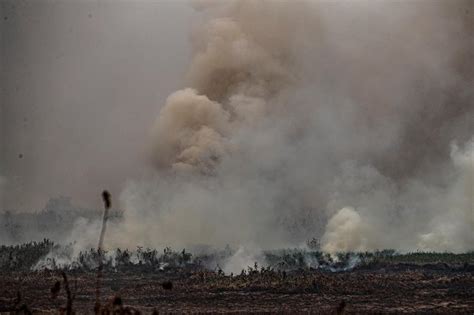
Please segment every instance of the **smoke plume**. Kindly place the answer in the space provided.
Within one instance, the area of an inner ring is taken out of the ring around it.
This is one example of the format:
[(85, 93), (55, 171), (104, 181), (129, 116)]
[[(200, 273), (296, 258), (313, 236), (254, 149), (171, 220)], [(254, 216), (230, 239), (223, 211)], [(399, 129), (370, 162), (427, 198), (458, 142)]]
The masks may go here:
[(330, 252), (377, 249), (463, 251), (474, 249), (473, 202), (474, 153), (473, 34), (473, 3), (469, 1), (342, 1), (338, 2), (294, 1), (198, 1), (194, 3), (202, 17), (202, 23), (193, 30), (191, 38), (193, 53), (186, 78), (188, 87), (170, 94), (162, 107), (151, 132), (150, 156), (156, 172), (146, 177), (129, 182), (121, 197), (125, 212), (125, 223), (111, 232), (127, 237), (112, 237), (117, 243), (138, 242), (150, 246), (169, 245), (246, 245), (268, 248), (302, 244), (312, 237), (322, 238), (322, 250)]

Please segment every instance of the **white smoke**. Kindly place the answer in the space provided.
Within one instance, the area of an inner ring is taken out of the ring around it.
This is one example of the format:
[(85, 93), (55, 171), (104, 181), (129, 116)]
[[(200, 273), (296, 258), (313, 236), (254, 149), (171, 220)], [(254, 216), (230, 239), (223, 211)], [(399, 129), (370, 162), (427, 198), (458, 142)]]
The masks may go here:
[(436, 212), (432, 218), (429, 218), (429, 232), (419, 235), (419, 243), (417, 244), (420, 249), (436, 251), (452, 251), (459, 252), (472, 249), (474, 242), (474, 146), (474, 138), (461, 149), (456, 145), (452, 146), (451, 156), (455, 169), (455, 174), (450, 184), (445, 191), (438, 195), (438, 206), (434, 208)]
[(358, 213), (352, 208), (346, 207), (337, 212), (328, 222), (325, 233), (322, 240), (323, 242), (323, 250), (327, 252), (332, 253), (351, 251), (367, 251), (370, 247), (370, 239), (368, 234), (369, 228), (363, 221), (359, 213)]
[(240, 246), (235, 253), (224, 262), (223, 271), (226, 274), (233, 274), (235, 275), (249, 268), (267, 267), (267, 262), (266, 264), (265, 258), (261, 250), (257, 248), (250, 246), (244, 247)]
[[(473, 145), (468, 140), (473, 136), (474, 98), (469, 82), (472, 72), (472, 62), (463, 51), (474, 48), (466, 40), (472, 33), (466, 18), (457, 14), (472, 4), (464, 1), (421, 3), (382, 2), (246, 1), (200, 1), (195, 4), (208, 18), (192, 35), (194, 52), (188, 72), (189, 88), (177, 91), (168, 97), (152, 129), (152, 155), (156, 171), (145, 178), (130, 182), (120, 198), (126, 211), (124, 225), (117, 228), (111, 238), (124, 244), (141, 243), (148, 246), (209, 244), (217, 246), (251, 244), (266, 248), (300, 244), (313, 236), (322, 237), (322, 248), (328, 252), (372, 250), (376, 249), (465, 251), (474, 249), (472, 209)], [(448, 151), (454, 140), (463, 145)], [(235, 256), (238, 261), (247, 254)]]
[(446, 174), (450, 179), (441, 183), (422, 183), (414, 179), (404, 187), (397, 189), (395, 184), (369, 168), (349, 168), (338, 182), (332, 206), (336, 208), (344, 202), (358, 205), (358, 212), (353, 208), (344, 208), (336, 212), (328, 222), (323, 239), (323, 250), (333, 253), (340, 251), (356, 250), (360, 251), (389, 248), (431, 251), (447, 251), (460, 252), (472, 249), (474, 242), (473, 223), (473, 199), (472, 184), (474, 165), (473, 139), (461, 149), (453, 144), (451, 156), (453, 167), (450, 174)]

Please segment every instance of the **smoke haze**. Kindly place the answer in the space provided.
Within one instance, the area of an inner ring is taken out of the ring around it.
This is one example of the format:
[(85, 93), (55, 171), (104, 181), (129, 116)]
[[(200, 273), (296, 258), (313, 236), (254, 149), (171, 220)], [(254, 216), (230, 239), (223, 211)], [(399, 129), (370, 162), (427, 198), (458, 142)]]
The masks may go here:
[[(119, 110), (108, 119), (113, 126), (110, 137), (113, 142), (100, 147), (102, 151), (130, 157), (141, 151), (147, 142), (148, 170), (140, 175), (145, 163), (130, 167), (98, 160), (97, 171), (107, 164), (111, 173), (123, 167), (129, 170), (118, 177), (103, 175), (106, 183), (128, 178), (119, 198), (125, 214), (123, 222), (110, 226), (106, 240), (110, 246), (152, 246), (243, 245), (247, 248), (270, 248), (300, 245), (312, 237), (320, 238), (323, 251), (332, 252), (353, 250), (360, 251), (390, 248), (404, 251), (417, 249), (460, 252), (474, 249), (473, 179), (474, 175), (474, 80), (473, 1), (224, 1), (195, 1), (188, 8), (195, 21), (189, 24), (191, 59), (181, 58), (172, 71), (140, 78), (140, 85), (154, 86), (165, 84), (171, 92), (167, 99), (160, 94), (153, 108), (137, 107), (135, 97), (143, 103), (151, 97), (133, 95), (122, 101), (123, 109), (139, 108), (144, 132), (135, 132), (133, 139), (126, 137), (128, 130), (138, 128), (133, 119)], [(150, 35), (149, 42), (165, 50), (186, 38), (178, 37), (168, 42)], [(241, 247), (235, 264), (254, 255)], [(181, 74), (184, 88), (172, 92)], [(86, 126), (102, 126), (96, 117)], [(154, 123), (146, 119), (158, 112)], [(72, 105), (64, 110), (78, 110)], [(114, 81), (103, 84), (114, 86)], [(103, 89), (101, 81), (96, 88)]]
[(189, 56), (188, 31), (191, 27), (193, 9), (184, 1), (145, 2), (141, 1), (35, 1), (1, 0), (0, 4), (1, 62), (0, 175), (4, 175), (4, 202), (0, 208), (13, 211), (30, 211), (42, 209), (50, 197), (71, 196), (74, 204), (87, 207), (101, 208), (100, 191), (106, 188), (118, 196), (126, 179), (136, 175), (146, 163), (145, 151), (148, 129), (159, 109), (155, 104), (184, 83), (183, 76)]

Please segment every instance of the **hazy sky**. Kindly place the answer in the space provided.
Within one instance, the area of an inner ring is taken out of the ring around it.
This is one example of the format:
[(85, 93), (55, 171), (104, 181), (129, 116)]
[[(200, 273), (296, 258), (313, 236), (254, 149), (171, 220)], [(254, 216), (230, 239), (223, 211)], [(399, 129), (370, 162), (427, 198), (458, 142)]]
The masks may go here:
[(184, 1), (35, 1), (1, 0), (1, 17), (0, 26), (1, 60), (0, 163), (0, 200), (6, 209), (31, 211), (41, 209), (49, 197), (61, 195), (71, 196), (76, 204), (87, 206), (97, 206), (101, 189), (107, 188), (117, 195), (126, 179), (143, 170), (143, 153), (149, 129), (167, 95), (178, 87), (183, 86), (182, 78), (189, 59), (188, 37), (193, 9)]
[[(326, 252), (391, 248), (405, 250), (468, 251), (474, 245), (472, 187), (474, 172), (473, 14), (474, 0), (310, 0), (306, 1), (248, 0), (193, 0), (195, 12), (188, 1), (71, 1), (1, 1), (2, 157), (0, 164), (0, 200), (7, 210), (40, 210), (51, 196), (70, 196), (76, 205), (100, 208), (100, 190), (109, 189), (125, 211), (123, 221), (107, 230), (115, 246), (201, 245), (254, 244), (264, 248), (298, 245), (313, 237), (320, 237)], [(71, 236), (94, 233), (90, 222), (80, 221)]]

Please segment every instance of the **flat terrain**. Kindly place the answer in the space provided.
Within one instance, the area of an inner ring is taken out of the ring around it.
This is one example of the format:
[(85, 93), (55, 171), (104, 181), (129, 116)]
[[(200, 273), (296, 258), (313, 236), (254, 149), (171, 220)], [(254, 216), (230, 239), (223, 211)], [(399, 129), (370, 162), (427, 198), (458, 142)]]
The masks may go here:
[[(422, 265), (398, 263), (367, 267), (345, 272), (333, 272), (317, 270), (306, 270), (287, 272), (261, 271), (253, 270), (244, 275), (226, 276), (218, 272), (175, 270), (152, 272), (138, 268), (116, 272), (108, 271), (104, 273), (101, 287), (102, 305), (120, 310), (119, 296), (123, 303), (122, 309), (129, 309), (129, 313), (176, 312), (292, 312), (357, 313), (474, 313), (474, 266), (469, 264), (450, 266), (446, 264), (432, 264)], [(34, 313), (56, 313), (67, 304), (63, 280), (59, 271), (19, 272), (0, 272), (0, 311), (7, 312), (25, 306)], [(76, 272), (67, 272), (69, 285), (74, 296), (73, 309), (76, 313), (93, 313), (96, 285), (96, 272)], [(61, 282), (61, 288), (54, 299), (52, 291), (57, 280)], [(116, 306), (112, 306), (114, 298)]]

